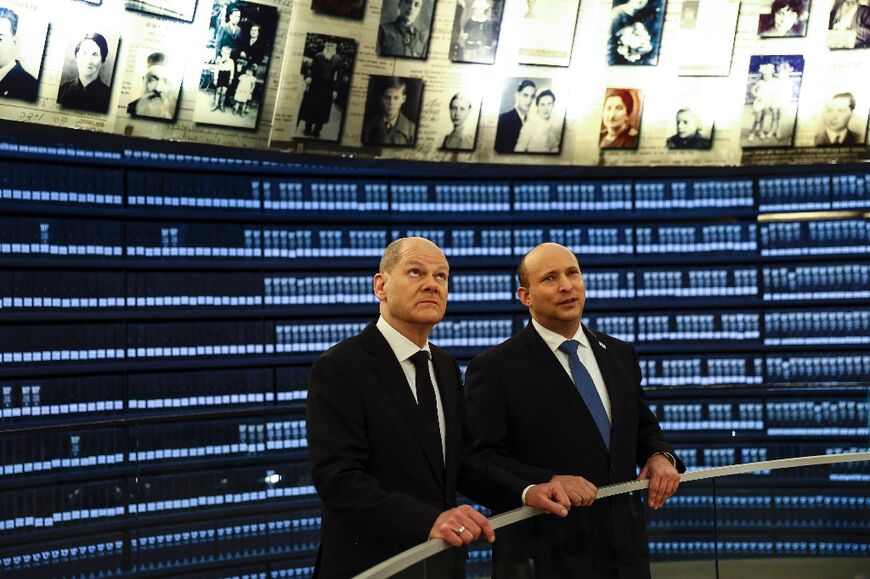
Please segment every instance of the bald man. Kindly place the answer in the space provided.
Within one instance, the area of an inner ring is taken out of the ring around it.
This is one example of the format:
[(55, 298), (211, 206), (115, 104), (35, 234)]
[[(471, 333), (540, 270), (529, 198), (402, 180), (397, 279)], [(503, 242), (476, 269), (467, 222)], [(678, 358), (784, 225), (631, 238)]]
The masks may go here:
[(649, 561), (643, 509), (637, 495), (623, 495), (595, 501), (597, 487), (641, 478), (649, 480), (648, 505), (656, 510), (676, 491), (684, 465), (675, 457), (672, 446), (665, 442), (656, 418), (645, 405), (637, 354), (631, 345), (580, 325), (587, 293), (577, 257), (562, 245), (544, 243), (525, 255), (518, 267), (519, 288), (517, 294), (533, 319), (523, 331), (472, 360), (467, 373), (467, 418), (475, 452), (521, 477), (561, 482), (575, 508), (565, 520), (536, 518), (499, 531), (500, 541), (494, 545), (495, 577), (531, 577), (650, 578)]

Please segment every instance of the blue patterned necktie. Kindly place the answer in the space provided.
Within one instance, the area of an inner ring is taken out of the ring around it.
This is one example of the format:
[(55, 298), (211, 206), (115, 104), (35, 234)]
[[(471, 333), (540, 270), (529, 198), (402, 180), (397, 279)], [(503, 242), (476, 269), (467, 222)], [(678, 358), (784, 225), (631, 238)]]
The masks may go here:
[(606, 448), (610, 448), (610, 436), (611, 426), (605, 409), (591, 376), (581, 361), (577, 352), (579, 345), (578, 340), (567, 340), (559, 346), (560, 350), (568, 354), (570, 368), (577, 389), (584, 401), (603, 439)]

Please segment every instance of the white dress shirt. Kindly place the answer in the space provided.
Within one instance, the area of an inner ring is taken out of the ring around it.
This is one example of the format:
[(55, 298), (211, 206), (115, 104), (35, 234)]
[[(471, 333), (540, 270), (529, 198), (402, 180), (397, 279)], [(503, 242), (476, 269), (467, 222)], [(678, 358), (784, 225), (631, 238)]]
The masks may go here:
[[(592, 378), (593, 382), (605, 409), (608, 419), (612, 423), (611, 403), (605, 383), (591, 347), (581, 325), (572, 339), (577, 340), (580, 344), (577, 350), (580, 360)], [(570, 370), (568, 354), (558, 348), (567, 338), (546, 328), (533, 319), (531, 323), (554, 354), (570, 379), (575, 381)]]
[[(383, 317), (379, 317), (376, 326), (385, 338), (401, 366), (415, 400), (417, 400), (416, 375), (416, 370), (411, 357), (422, 349), (390, 325)], [(426, 351), (429, 356), (429, 373), (434, 389), (439, 430), (441, 440), (442, 460), (446, 462), (445, 451), (445, 421), (439, 386), (434, 371), (431, 354), (428, 342), (422, 350)]]

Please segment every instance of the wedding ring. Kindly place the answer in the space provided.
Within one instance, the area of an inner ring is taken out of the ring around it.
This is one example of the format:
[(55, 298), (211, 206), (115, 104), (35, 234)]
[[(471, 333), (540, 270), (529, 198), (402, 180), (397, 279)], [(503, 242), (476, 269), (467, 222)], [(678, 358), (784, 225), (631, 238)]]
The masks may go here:
[(462, 525), (455, 531), (457, 535), (461, 536), (466, 530), (466, 526)]

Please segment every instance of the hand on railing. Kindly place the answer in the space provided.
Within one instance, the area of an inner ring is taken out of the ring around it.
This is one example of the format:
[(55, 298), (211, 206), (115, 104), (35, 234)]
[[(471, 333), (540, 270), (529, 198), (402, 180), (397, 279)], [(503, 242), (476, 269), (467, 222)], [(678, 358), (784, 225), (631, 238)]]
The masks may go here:
[(468, 505), (461, 506), (442, 512), (436, 520), (429, 534), (429, 539), (442, 539), (449, 544), (456, 547), (471, 543), (479, 539), (482, 534), (491, 544), (495, 539), (494, 530), (486, 517)]
[(555, 475), (551, 478), (551, 482), (556, 482), (561, 484), (564, 488), (572, 506), (589, 506), (594, 502), (598, 490), (596, 486), (581, 476), (567, 475)]
[(648, 496), (648, 506), (656, 511), (663, 506), (666, 500), (676, 492), (680, 482), (680, 475), (669, 459), (660, 452), (650, 457), (640, 472), (637, 480), (649, 479)]
[(554, 481), (550, 481), (552, 482), (535, 485), (531, 487), (526, 491), (524, 499), (526, 505), (562, 517), (567, 516), (571, 502), (565, 489), (561, 483)]

